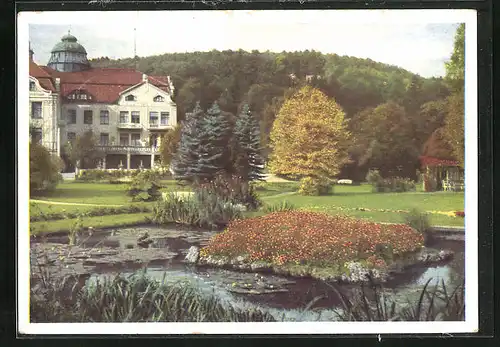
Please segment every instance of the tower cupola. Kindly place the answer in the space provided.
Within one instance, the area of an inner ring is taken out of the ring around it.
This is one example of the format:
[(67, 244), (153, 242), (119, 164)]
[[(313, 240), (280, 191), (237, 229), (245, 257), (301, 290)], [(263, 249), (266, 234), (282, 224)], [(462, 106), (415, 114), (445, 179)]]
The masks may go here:
[(90, 64), (87, 59), (87, 53), (84, 47), (77, 42), (77, 38), (69, 33), (63, 36), (60, 42), (55, 45), (51, 52), (51, 56), (47, 66), (57, 71), (66, 72), (74, 72), (90, 69)]

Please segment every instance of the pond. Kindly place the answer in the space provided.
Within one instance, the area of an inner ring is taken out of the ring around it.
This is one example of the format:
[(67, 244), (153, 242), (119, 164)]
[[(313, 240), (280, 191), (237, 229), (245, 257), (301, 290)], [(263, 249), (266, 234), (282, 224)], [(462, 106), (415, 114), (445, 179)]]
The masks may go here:
[[(171, 282), (188, 281), (203, 293), (216, 296), (225, 302), (239, 308), (257, 308), (270, 312), (277, 320), (294, 321), (330, 321), (339, 319), (336, 314), (342, 303), (332, 284), (309, 278), (290, 278), (268, 274), (260, 274), (220, 269), (197, 267), (184, 262), (185, 254), (192, 245), (203, 246), (214, 233), (200, 230), (168, 229), (149, 227), (141, 227), (104, 232), (87, 237), (79, 242), (79, 247), (73, 247), (67, 261), (75, 269), (83, 269), (92, 274), (88, 281), (93, 281), (118, 274), (129, 275), (142, 268), (150, 277)], [(455, 254), (452, 260), (430, 266), (413, 266), (384, 284), (393, 299), (403, 304), (408, 300), (419, 295), (419, 291), (428, 280), (432, 279), (431, 286), (443, 281), (449, 289), (461, 284), (464, 274), (465, 259), (463, 237), (453, 238), (442, 237), (432, 248), (452, 250)], [(55, 252), (66, 247), (67, 237), (51, 237), (42, 242), (32, 241), (32, 251), (42, 246)], [(151, 241), (146, 249), (137, 246), (138, 235), (146, 234)], [(360, 285), (342, 284), (334, 287), (347, 295)], [(315, 298), (314, 304), (304, 313), (305, 307)]]

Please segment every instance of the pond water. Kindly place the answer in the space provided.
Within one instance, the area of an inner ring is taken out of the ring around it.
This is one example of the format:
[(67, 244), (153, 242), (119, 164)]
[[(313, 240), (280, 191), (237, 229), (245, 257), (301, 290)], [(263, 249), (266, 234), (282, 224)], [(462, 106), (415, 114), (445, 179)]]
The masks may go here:
[[(143, 266), (147, 275), (160, 281), (174, 282), (181, 281), (189, 281), (203, 293), (216, 296), (226, 303), (238, 308), (257, 308), (268, 311), (278, 320), (293, 321), (329, 321), (336, 320), (341, 303), (339, 296), (329, 283), (308, 278), (289, 278), (267, 274), (259, 274), (228, 270), (196, 267), (182, 262), (187, 251), (193, 245), (204, 245), (212, 233), (206, 233), (200, 236), (200, 231), (171, 230), (147, 228), (148, 234), (155, 237), (149, 248), (135, 249), (145, 255), (160, 249), (167, 249), (172, 256), (168, 260), (162, 261), (147, 260)], [(414, 266), (383, 285), (394, 299), (403, 304), (417, 296), (419, 291), (428, 280), (432, 279), (432, 285), (445, 281), (447, 288), (453, 288), (460, 284), (464, 276), (464, 241), (460, 239), (451, 239), (441, 238), (432, 248), (452, 250), (455, 254), (452, 260), (432, 266)], [(119, 238), (108, 233), (106, 238), (95, 237), (86, 241), (85, 247), (127, 248), (133, 241), (137, 240), (138, 231), (134, 230), (130, 233), (124, 232)], [(113, 267), (95, 268), (89, 282), (115, 275), (118, 271), (125, 276), (134, 273), (139, 266), (130, 266), (120, 269)], [(342, 284), (335, 287), (348, 295), (357, 285)], [(321, 297), (305, 313), (304, 309), (313, 299)], [(250, 291), (246, 288), (261, 288), (260, 292)], [(55, 238), (49, 242), (58, 243)], [(165, 233), (171, 233), (164, 238)]]

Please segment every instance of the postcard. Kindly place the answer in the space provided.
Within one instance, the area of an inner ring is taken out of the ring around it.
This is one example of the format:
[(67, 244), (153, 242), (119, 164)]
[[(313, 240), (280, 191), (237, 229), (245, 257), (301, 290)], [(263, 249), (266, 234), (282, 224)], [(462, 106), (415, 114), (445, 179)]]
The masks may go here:
[(29, 182), (18, 187), (18, 332), (28, 334), (401, 334), (478, 332), (477, 204), (477, 27), (475, 10), (351, 10), (171, 11), (21, 12), (18, 17), (18, 182)]

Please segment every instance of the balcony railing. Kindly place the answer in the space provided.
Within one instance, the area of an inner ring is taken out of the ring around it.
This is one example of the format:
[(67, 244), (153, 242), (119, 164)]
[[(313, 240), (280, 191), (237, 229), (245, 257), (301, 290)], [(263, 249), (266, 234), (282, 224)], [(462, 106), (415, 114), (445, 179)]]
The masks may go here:
[(139, 123), (133, 123), (127, 122), (129, 123), (118, 123), (117, 127), (123, 129), (142, 129), (143, 127), (143, 125)]
[(148, 128), (151, 129), (155, 129), (160, 130), (169, 129), (173, 128), (173, 126), (169, 124), (163, 124), (153, 123), (149, 123)]
[(128, 154), (126, 153), (135, 154), (159, 154), (159, 147), (147, 146), (141, 146), (119, 145), (101, 145), (97, 147), (102, 151), (108, 154)]

